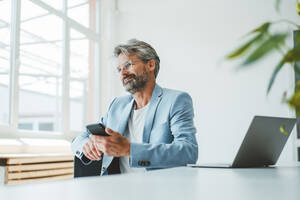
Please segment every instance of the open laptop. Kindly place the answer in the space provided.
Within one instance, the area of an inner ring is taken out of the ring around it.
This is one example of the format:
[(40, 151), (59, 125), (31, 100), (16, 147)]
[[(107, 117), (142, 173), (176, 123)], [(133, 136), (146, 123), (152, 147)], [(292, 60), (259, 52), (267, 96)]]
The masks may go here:
[(262, 167), (266, 167), (272, 165), (276, 163), (279, 157), (296, 122), (296, 119), (292, 118), (266, 117), (268, 116), (255, 116), (252, 121), (245, 137), (234, 160), (232, 164), (193, 164), (187, 166), (195, 167), (230, 168), (239, 168)]

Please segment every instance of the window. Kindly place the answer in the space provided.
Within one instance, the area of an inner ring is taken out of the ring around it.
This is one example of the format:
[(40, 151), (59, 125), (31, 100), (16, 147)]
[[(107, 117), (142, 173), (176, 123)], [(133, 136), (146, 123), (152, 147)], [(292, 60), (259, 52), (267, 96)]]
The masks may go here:
[[(78, 132), (83, 130), (88, 116), (96, 116), (91, 111), (96, 109), (87, 109), (90, 94), (95, 91), (90, 91), (91, 80), (95, 80), (94, 75), (89, 72), (94, 71), (95, 63), (99, 63), (99, 55), (94, 53), (99, 47), (99, 35), (95, 28), (99, 21), (96, 17), (96, 6), (99, 6), (99, 0), (28, 0), (20, 1), (1, 0), (0, 5), (0, 90), (1, 94), (0, 103), (0, 138), (1, 136), (1, 124), (9, 125), (10, 132), (15, 132), (18, 137), (23, 137), (23, 133), (32, 131), (42, 135), (51, 135), (68, 134), (72, 132)], [(17, 39), (10, 41), (10, 35)], [(12, 68), (15, 72), (13, 76), (10, 72)], [(14, 84), (10, 87), (10, 82), (19, 84)], [(11, 14), (10, 12), (19, 14)], [(96, 105), (88, 105), (92, 107)]]
[[(61, 10), (62, 8), (63, 3), (62, 5), (63, 0), (42, 0), (43, 2), (54, 8), (58, 10)], [(75, 2), (78, 0), (68, 0), (71, 1), (75, 1)]]
[(55, 123), (54, 130), (58, 131), (62, 130), (62, 76), (62, 30), (63, 24), (61, 19), (53, 14), (50, 14), (45, 10), (34, 4), (30, 1), (22, 1), (21, 8), (20, 48), (20, 59), (19, 82), (19, 112), (18, 120), (21, 121), (29, 116), (35, 116), (35, 120), (44, 120), (44, 118), (51, 118)]
[(85, 116), (84, 114), (86, 109), (87, 93), (88, 87), (89, 61), (89, 42), (88, 38), (73, 29), (71, 30), (70, 51), (70, 122), (71, 130), (77, 130), (83, 126)]
[(75, 0), (71, 1), (68, 1), (68, 16), (73, 19), (77, 21), (81, 24), (85, 26), (85, 27), (89, 27), (89, 17), (90, 19), (89, 12), (89, 1), (87, 0)]
[(39, 123), (39, 130), (46, 131), (52, 131), (54, 127), (53, 124), (54, 123)]
[(18, 126), (20, 129), (31, 130), (33, 130), (33, 124), (31, 123), (19, 123)]
[(2, 0), (4, 1), (0, 1), (0, 92), (1, 96), (0, 101), (0, 124), (8, 124), (9, 122), (9, 87), (10, 67), (10, 61), (9, 63), (10, 55), (10, 18), (11, 14), (10, 13), (11, 9), (10, 4), (10, 0)]

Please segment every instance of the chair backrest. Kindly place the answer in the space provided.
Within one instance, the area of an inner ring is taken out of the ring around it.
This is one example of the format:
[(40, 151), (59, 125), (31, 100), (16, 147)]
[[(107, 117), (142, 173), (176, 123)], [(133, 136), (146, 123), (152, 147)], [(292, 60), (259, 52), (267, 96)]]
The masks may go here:
[(114, 174), (119, 174), (121, 173), (120, 168), (119, 159), (118, 157), (114, 157), (114, 158), (111, 163), (109, 167), (108, 168), (108, 173), (109, 175)]
[[(98, 161), (94, 161), (87, 165), (84, 165), (80, 159), (75, 156), (74, 161), (74, 178), (83, 177), (94, 176), (98, 176), (101, 174), (102, 160)], [(108, 174), (120, 174), (119, 159), (120, 158), (115, 157), (108, 168)]]
[(74, 161), (74, 178), (82, 177), (93, 176), (99, 176), (101, 172), (102, 160), (98, 161), (94, 161), (92, 162), (88, 165), (84, 165), (80, 159), (75, 156)]

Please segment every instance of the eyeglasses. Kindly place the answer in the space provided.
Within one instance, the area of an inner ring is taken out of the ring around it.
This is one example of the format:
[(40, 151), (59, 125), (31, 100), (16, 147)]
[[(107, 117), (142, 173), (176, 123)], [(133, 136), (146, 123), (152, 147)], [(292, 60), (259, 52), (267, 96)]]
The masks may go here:
[(122, 69), (122, 68), (126, 70), (132, 70), (133, 65), (134, 65), (140, 61), (136, 61), (134, 62), (131, 60), (126, 61), (123, 65), (124, 66), (121, 65), (117, 67), (117, 72), (120, 73), (121, 73)]

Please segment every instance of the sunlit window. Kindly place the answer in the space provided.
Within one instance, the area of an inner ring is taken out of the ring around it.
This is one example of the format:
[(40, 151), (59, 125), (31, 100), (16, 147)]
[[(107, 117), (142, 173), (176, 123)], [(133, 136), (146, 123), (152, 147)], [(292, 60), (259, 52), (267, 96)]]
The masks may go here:
[(9, 60), (10, 58), (10, 23), (11, 12), (10, 14), (11, 9), (10, 7), (11, 1), (9, 0), (2, 0), (4, 1), (0, 1), (0, 92), (1, 96), (0, 101), (0, 124), (8, 124), (9, 120), (9, 84), (10, 64)]
[(70, 0), (72, 1), (68, 1), (68, 15), (70, 18), (75, 20), (86, 27), (89, 27), (89, 1), (87, 0)]
[(23, 1), (21, 9), (20, 49), (20, 58), (21, 62), (19, 76), (19, 123), (21, 123), (25, 120), (39, 121), (48, 120), (54, 121), (54, 131), (58, 131), (62, 129), (62, 77), (62, 20), (53, 14), (47, 14), (48, 12), (29, 1)]
[[(25, 0), (20, 1), (0, 0), (0, 124), (0, 132), (2, 131), (1, 124), (7, 124), (11, 130), (20, 134), (30, 131), (39, 132), (43, 134), (83, 131), (89, 114), (87, 107), (89, 101), (91, 78), (90, 71), (93, 71), (95, 60), (100, 58), (95, 56), (94, 49), (98, 39), (98, 34), (95, 30), (95, 7), (97, 0), (47, 0), (35, 1)], [(16, 40), (10, 41), (11, 36), (16, 37)], [(11, 69), (15, 72), (16, 76), (12, 76)], [(19, 12), (20, 7), (20, 15), (11, 14)], [(16, 84), (10, 85), (11, 80)]]
[(72, 130), (77, 130), (84, 125), (83, 124), (85, 116), (87, 96), (88, 84), (89, 62), (89, 40), (81, 34), (75, 30), (71, 29), (70, 54), (70, 125)]
[[(43, 2), (52, 7), (58, 10), (61, 10), (62, 8), (63, 3), (62, 5), (63, 1), (63, 0), (42, 0)], [(71, 1), (78, 1), (76, 0), (68, 0)]]

